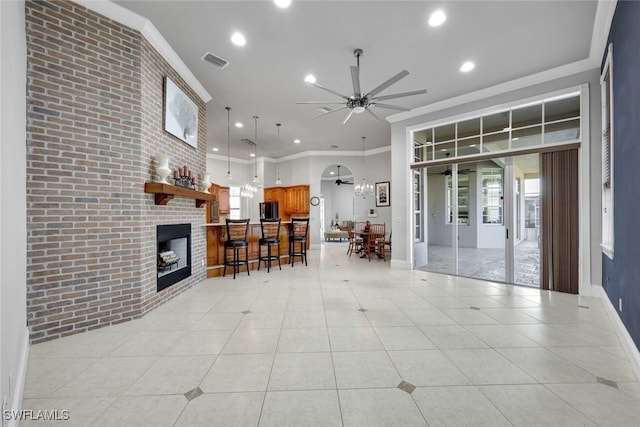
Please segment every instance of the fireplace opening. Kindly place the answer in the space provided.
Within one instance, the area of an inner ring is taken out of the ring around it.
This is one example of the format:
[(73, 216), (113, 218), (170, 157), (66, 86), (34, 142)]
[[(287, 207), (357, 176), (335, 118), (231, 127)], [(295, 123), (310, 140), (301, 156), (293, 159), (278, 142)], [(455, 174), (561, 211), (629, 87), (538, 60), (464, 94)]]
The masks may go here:
[(158, 292), (182, 280), (191, 276), (191, 224), (176, 224), (172, 225), (157, 225), (157, 290)]

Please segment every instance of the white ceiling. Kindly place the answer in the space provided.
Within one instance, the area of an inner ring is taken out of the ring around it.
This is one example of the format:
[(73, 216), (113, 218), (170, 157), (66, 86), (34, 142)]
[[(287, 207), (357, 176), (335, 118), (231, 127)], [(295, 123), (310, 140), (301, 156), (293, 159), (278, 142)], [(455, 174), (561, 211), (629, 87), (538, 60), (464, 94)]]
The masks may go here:
[[(286, 10), (279, 9), (270, 1), (115, 1), (120, 5), (149, 19), (173, 48), (213, 98), (207, 105), (207, 152), (219, 146), (219, 155), (227, 156), (227, 124), (225, 106), (232, 107), (231, 120), (244, 122), (244, 129), (231, 128), (231, 157), (245, 158), (248, 154), (242, 138), (254, 140), (254, 115), (258, 115), (258, 156), (279, 157), (305, 151), (362, 151), (361, 136), (366, 136), (366, 150), (390, 145), (390, 124), (385, 120), (376, 122), (365, 114), (355, 115), (345, 126), (346, 109), (317, 119), (319, 105), (297, 105), (296, 101), (322, 100), (336, 101), (337, 97), (302, 82), (306, 73), (314, 73), (318, 83), (339, 92), (352, 94), (349, 66), (355, 64), (353, 49), (358, 48), (365, 50), (360, 62), (362, 90), (366, 92), (405, 68), (412, 74), (384, 91), (380, 95), (425, 88), (428, 94), (390, 100), (386, 103), (415, 108), (494, 86), (498, 84), (589, 58), (597, 6), (596, 1), (333, 1), (296, 1)], [(433, 28), (427, 25), (428, 15), (439, 7), (447, 12), (447, 20), (441, 27)], [(223, 71), (199, 59), (208, 51), (227, 60), (231, 63)], [(232, 31), (242, 31), (247, 39), (246, 47), (238, 47), (229, 42)], [(474, 60), (477, 68), (466, 75), (457, 70), (465, 60)], [(377, 109), (375, 113), (384, 118), (397, 112), (392, 110)], [(276, 121), (281, 123), (281, 144), (277, 143)], [(298, 137), (303, 143), (293, 144)]]

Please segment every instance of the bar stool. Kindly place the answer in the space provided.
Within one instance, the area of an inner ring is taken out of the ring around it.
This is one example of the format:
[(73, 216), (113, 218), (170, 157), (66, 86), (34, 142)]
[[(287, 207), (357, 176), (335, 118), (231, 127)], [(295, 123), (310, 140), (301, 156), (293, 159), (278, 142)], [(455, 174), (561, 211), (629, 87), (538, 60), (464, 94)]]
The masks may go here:
[[(304, 260), (306, 267), (307, 263), (307, 236), (308, 232), (309, 218), (292, 218), (291, 220), (289, 238), (289, 255), (292, 268), (294, 264), (294, 258), (297, 256)], [(296, 250), (296, 245), (298, 245), (300, 249)]]
[[(226, 219), (226, 223), (227, 239), (224, 243), (224, 264), (223, 277), (225, 276), (227, 266), (233, 267), (234, 279), (240, 271), (240, 267), (243, 263), (246, 267), (249, 276), (248, 251), (248, 243), (247, 238), (249, 219), (242, 219), (236, 220), (230, 219)], [(244, 259), (240, 259), (240, 251), (243, 247), (245, 251), (245, 255)], [(233, 255), (233, 259), (228, 259), (228, 253), (230, 249)]]
[[(281, 265), (279, 253), (279, 246), (280, 242), (279, 237), (280, 231), (281, 219), (260, 219), (261, 226), (262, 238), (259, 239), (259, 258), (258, 271), (260, 268), (260, 263), (264, 261), (267, 263), (268, 272), (270, 272), (271, 262), (277, 259), (280, 271), (281, 269)], [(267, 256), (262, 255), (262, 246), (267, 246)], [(272, 248), (274, 245), (276, 249), (276, 255), (272, 255)]]

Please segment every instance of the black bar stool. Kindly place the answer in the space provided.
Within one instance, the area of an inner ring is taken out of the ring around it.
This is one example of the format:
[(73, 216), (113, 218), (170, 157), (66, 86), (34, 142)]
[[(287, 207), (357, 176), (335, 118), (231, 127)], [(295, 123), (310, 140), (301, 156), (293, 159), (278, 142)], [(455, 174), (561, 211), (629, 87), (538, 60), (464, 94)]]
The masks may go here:
[[(261, 225), (262, 238), (259, 239), (259, 258), (258, 271), (260, 268), (260, 263), (264, 261), (267, 263), (268, 272), (270, 272), (271, 262), (277, 259), (280, 270), (281, 270), (281, 265), (279, 253), (279, 246), (280, 242), (279, 237), (280, 231), (281, 219), (260, 219)], [(262, 255), (262, 246), (267, 246), (267, 256)], [(276, 255), (272, 255), (272, 247), (275, 245)]]
[[(307, 236), (308, 232), (309, 218), (292, 218), (291, 220), (289, 236), (289, 255), (292, 268), (294, 264), (294, 258), (297, 256), (304, 260), (306, 266), (307, 264)], [(297, 244), (299, 248), (295, 248)]]
[[(247, 238), (249, 219), (242, 219), (236, 220), (230, 219), (226, 219), (227, 240), (224, 243), (224, 264), (223, 277), (225, 276), (227, 266), (233, 267), (234, 277), (240, 272), (240, 267), (243, 263), (246, 267), (249, 276), (248, 251), (248, 243)], [(245, 255), (244, 259), (240, 259), (240, 251), (243, 247), (245, 251)], [(228, 259), (228, 253), (230, 249), (233, 255), (233, 259)]]

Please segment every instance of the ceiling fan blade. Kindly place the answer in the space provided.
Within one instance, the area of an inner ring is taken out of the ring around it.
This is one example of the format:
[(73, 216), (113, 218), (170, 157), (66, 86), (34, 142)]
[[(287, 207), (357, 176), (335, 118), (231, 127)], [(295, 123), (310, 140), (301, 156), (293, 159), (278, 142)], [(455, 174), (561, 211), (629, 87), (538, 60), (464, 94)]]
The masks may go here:
[(332, 90), (325, 87), (317, 83), (309, 83), (316, 87), (338, 96), (344, 99), (350, 99), (350, 97)]
[(352, 108), (351, 110), (346, 118), (343, 122), (343, 124), (346, 124), (349, 120), (353, 114), (354, 112), (354, 111)]
[(360, 81), (359, 74), (359, 67), (355, 66), (350, 66), (352, 81), (354, 94), (356, 98), (360, 97), (361, 95)]
[(369, 92), (365, 97), (375, 97), (375, 95), (410, 74), (407, 70), (403, 70), (397, 74), (381, 84), (377, 87)]
[(296, 104), (339, 104), (344, 104), (344, 101), (298, 101), (300, 102), (296, 102)]
[(408, 107), (396, 106), (387, 104), (375, 103), (370, 104), (379, 108), (383, 108), (396, 110), (403, 111), (409, 111), (412, 109)]
[(418, 95), (427, 93), (427, 89), (419, 89), (421, 90), (417, 90), (400, 93), (393, 94), (377, 97), (374, 99), (375, 101), (380, 100), (384, 100), (398, 98), (402, 97)]
[(343, 181), (342, 184), (349, 185), (353, 185), (353, 183), (351, 182), (347, 182)]
[(322, 116), (330, 114), (334, 112), (342, 110), (348, 108), (347, 106), (343, 106), (343, 107), (338, 108), (321, 114), (314, 117), (315, 118), (322, 117)]
[(370, 109), (368, 108), (367, 107), (366, 111), (368, 114), (378, 121), (381, 119)]

